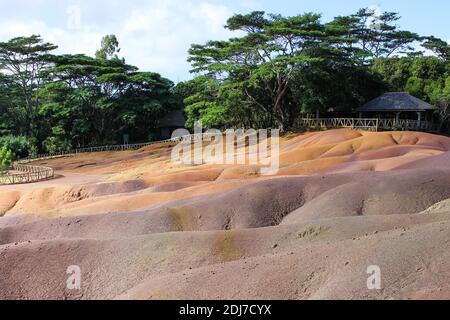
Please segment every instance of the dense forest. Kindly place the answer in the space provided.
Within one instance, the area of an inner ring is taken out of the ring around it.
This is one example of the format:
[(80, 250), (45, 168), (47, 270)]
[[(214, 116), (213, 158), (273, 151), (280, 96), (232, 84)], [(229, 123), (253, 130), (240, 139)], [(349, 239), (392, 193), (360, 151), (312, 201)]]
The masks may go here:
[(0, 145), (12, 149), (17, 156), (24, 156), (31, 153), (67, 151), (77, 147), (108, 144), (115, 144), (121, 141), (123, 134), (131, 134), (134, 140), (147, 141), (151, 139), (158, 120), (170, 110), (181, 106), (182, 101), (174, 95), (174, 83), (156, 73), (139, 71), (136, 67), (127, 64), (124, 59), (118, 57), (119, 43), (114, 35), (105, 36), (94, 58), (84, 55), (57, 55), (51, 54), (57, 47), (34, 35), (30, 37), (20, 37), (0, 44), (0, 64), (2, 72), (0, 76)]
[(399, 14), (387, 12), (379, 15), (368, 9), (361, 9), (356, 14), (338, 17), (324, 24), (319, 14), (309, 13), (288, 17), (256, 11), (246, 15), (235, 15), (228, 20), (225, 28), (236, 32), (237, 37), (224, 41), (210, 41), (203, 45), (193, 44), (188, 53), (188, 60), (192, 66), (193, 79), (176, 85), (157, 73), (140, 71), (120, 57), (119, 43), (114, 35), (105, 36), (95, 56), (53, 54), (57, 46), (46, 42), (39, 36), (21, 37), (0, 43), (0, 148), (10, 149), (17, 157), (35, 153), (64, 151), (79, 147), (121, 143), (123, 134), (130, 134), (132, 141), (146, 141), (154, 139), (158, 121), (173, 109), (184, 108), (187, 119), (187, 127), (192, 127), (195, 120), (202, 120), (205, 127), (225, 128), (230, 127), (276, 127), (286, 130), (293, 128), (301, 114), (321, 112), (350, 113), (356, 107), (386, 91), (407, 91), (439, 107), (435, 118), (444, 125), (450, 116), (450, 46), (444, 41), (431, 36), (423, 36), (398, 28)]

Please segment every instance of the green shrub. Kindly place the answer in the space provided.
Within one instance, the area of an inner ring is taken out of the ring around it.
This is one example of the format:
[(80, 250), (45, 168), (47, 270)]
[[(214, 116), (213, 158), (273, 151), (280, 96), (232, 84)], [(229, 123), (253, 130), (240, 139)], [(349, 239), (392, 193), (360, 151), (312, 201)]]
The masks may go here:
[(9, 135), (0, 137), (0, 148), (3, 147), (11, 151), (14, 157), (22, 158), (31, 155), (36, 148), (34, 146), (28, 138), (24, 136), (18, 136)]
[(0, 148), (0, 174), (2, 174), (6, 172), (10, 167), (12, 162), (12, 152), (5, 147), (1, 147), (3, 148)]
[(52, 136), (47, 138), (43, 141), (43, 146), (47, 153), (55, 153), (69, 151), (73, 148), (68, 140), (57, 137)]

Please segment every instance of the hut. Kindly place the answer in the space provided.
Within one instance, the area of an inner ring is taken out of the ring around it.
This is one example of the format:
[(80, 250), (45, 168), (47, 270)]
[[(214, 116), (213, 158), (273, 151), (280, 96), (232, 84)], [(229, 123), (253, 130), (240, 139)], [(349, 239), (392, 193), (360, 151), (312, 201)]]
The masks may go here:
[(172, 110), (164, 117), (160, 120), (157, 128), (158, 130), (158, 134), (160, 139), (171, 139), (172, 133), (176, 130), (185, 128), (185, 124), (186, 120), (184, 114), (182, 110)]
[(390, 92), (384, 94), (381, 96), (370, 101), (356, 110), (359, 114), (359, 119), (364, 117), (369, 118), (388, 119), (386, 118), (394, 119), (398, 123), (401, 119), (410, 120), (416, 120), (419, 124), (424, 121), (430, 122), (433, 118), (433, 114), (436, 108), (430, 104), (415, 97), (406, 92)]

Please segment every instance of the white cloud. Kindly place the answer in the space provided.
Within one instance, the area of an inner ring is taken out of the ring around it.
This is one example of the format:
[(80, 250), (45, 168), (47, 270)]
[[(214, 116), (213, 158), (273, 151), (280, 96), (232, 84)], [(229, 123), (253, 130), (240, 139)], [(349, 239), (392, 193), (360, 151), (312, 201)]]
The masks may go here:
[(112, 0), (107, 4), (95, 1), (90, 3), (82, 2), (76, 4), (68, 3), (52, 10), (60, 11), (47, 13), (60, 19), (35, 16), (32, 20), (28, 16), (9, 18), (2, 18), (0, 13), (0, 40), (4, 41), (16, 36), (39, 34), (47, 41), (59, 45), (58, 53), (84, 53), (92, 56), (98, 48), (102, 37), (107, 34), (116, 34), (122, 48), (121, 55), (126, 59), (128, 63), (133, 64), (144, 70), (159, 72), (175, 81), (182, 80), (190, 77), (188, 73), (187, 52), (192, 43), (202, 43), (212, 39), (227, 39), (233, 34), (224, 28), (227, 19), (233, 14), (233, 10), (226, 5), (214, 3), (213, 0), (187, 0), (183, 1), (167, 0), (138, 1), (127, 3), (126, 7), (122, 3)]
[(174, 81), (188, 77), (189, 66), (187, 62), (187, 52), (192, 43), (202, 43), (211, 39), (224, 39), (231, 36), (230, 32), (224, 29), (225, 22), (233, 13), (228, 7), (200, 1), (186, 1), (182, 2), (170, 0), (153, 2), (151, 6), (142, 7), (133, 9), (125, 20), (123, 30), (118, 33), (119, 40), (123, 49), (123, 53), (129, 62), (146, 69), (158, 71), (171, 76)]
[(382, 14), (382, 10), (380, 5), (375, 4), (368, 6), (368, 9), (374, 12), (376, 16), (380, 16)]
[(221, 5), (213, 5), (209, 3), (202, 3), (198, 9), (192, 7), (192, 11), (190, 13), (191, 16), (198, 21), (202, 21), (207, 28), (211, 28), (212, 33), (221, 33), (227, 20), (232, 14), (232, 13), (228, 7)]
[(64, 28), (56, 27), (49, 27), (44, 21), (30, 20), (26, 21), (26, 22), (18, 20), (5, 20), (0, 23), (0, 38), (3, 40), (7, 40), (14, 37), (23, 36), (28, 36), (34, 34), (38, 34), (42, 36), (45, 41), (58, 45), (57, 53), (71, 53), (73, 54), (84, 53), (92, 56), (98, 48), (100, 42), (103, 35), (101, 32), (93, 32), (87, 28), (78, 30), (68, 30)]

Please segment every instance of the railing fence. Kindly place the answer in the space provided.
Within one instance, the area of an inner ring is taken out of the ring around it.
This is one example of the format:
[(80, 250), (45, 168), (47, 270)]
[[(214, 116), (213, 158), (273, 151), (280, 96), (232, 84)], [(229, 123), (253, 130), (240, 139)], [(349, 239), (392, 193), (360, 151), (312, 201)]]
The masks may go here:
[(26, 164), (18, 163), (13, 163), (12, 170), (17, 171), (23, 173), (16, 174), (12, 174), (0, 175), (0, 185), (20, 184), (37, 182), (50, 179), (54, 177), (54, 169), (49, 167), (41, 166), (35, 166)]
[(23, 158), (13, 164), (11, 169), (14, 171), (24, 172), (17, 174), (12, 174), (0, 175), (0, 185), (31, 183), (50, 179), (54, 177), (54, 169), (46, 166), (31, 165), (27, 164), (32, 161), (45, 160), (73, 156), (77, 154), (98, 152), (115, 151), (120, 151), (137, 150), (147, 146), (171, 142), (177, 142), (190, 137), (191, 142), (209, 135), (207, 134), (195, 134), (193, 135), (189, 135), (163, 140), (136, 144), (118, 145), (113, 145), (94, 147), (80, 148), (70, 151), (43, 154), (35, 156), (30, 156), (26, 158)]
[(428, 121), (409, 120), (401, 119), (400, 120), (394, 119), (379, 119), (375, 118), (371, 119), (349, 118), (301, 118), (297, 124), (297, 126), (305, 128), (323, 129), (338, 128), (344, 128), (361, 129), (370, 131), (389, 130), (410, 130), (431, 131), (436, 130), (436, 126), (432, 123)]
[(345, 118), (303, 118), (299, 120), (298, 126), (303, 127), (319, 129), (340, 128), (365, 129), (371, 131), (377, 131), (379, 127), (379, 119), (367, 119)]
[[(110, 151), (120, 151), (137, 150), (147, 146), (170, 142), (178, 142), (189, 137), (191, 142), (211, 135), (204, 133), (197, 134), (189, 135), (158, 141), (137, 144), (117, 145), (111, 145), (95, 147), (81, 148), (70, 151), (37, 155), (21, 159), (12, 165), (12, 170), (23, 172), (19, 174), (12, 174), (0, 175), (0, 185), (9, 184), (31, 183), (54, 178), (54, 169), (49, 167), (32, 165), (26, 164), (32, 161), (51, 159), (72, 156), (83, 153), (103, 152)], [(297, 126), (305, 128), (323, 129), (338, 128), (344, 128), (361, 129), (371, 131), (398, 129), (407, 130), (417, 130), (430, 131), (435, 130), (435, 126), (431, 122), (414, 120), (378, 119), (341, 118), (302, 118), (297, 122)]]

